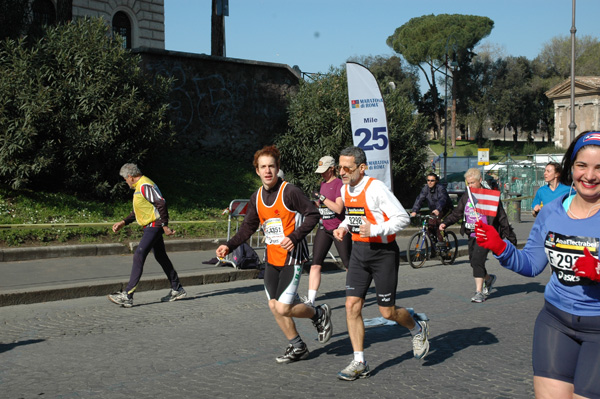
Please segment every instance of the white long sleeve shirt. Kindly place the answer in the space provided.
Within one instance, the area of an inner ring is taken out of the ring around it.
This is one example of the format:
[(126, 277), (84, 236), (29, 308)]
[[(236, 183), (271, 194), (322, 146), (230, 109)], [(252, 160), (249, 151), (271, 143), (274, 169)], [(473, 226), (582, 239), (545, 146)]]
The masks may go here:
[[(398, 200), (382, 181), (374, 179), (366, 193), (367, 204), (374, 216), (377, 224), (371, 224), (370, 231), (370, 236), (386, 236), (394, 234), (408, 226), (410, 222), (410, 218), (407, 212)], [(346, 184), (341, 188), (342, 198), (346, 204), (346, 186), (350, 196), (358, 196), (364, 189), (369, 179), (368, 175), (363, 177), (360, 182), (354, 186), (350, 186)], [(339, 227), (347, 228), (349, 218), (345, 218), (342, 222)], [(385, 221), (383, 215), (384, 213), (390, 219)]]

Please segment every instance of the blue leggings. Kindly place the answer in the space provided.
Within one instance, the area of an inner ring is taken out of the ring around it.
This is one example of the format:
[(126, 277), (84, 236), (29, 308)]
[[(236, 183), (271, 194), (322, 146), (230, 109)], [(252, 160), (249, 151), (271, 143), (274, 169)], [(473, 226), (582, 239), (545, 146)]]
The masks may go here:
[(533, 342), (533, 367), (535, 376), (544, 377), (570, 383), (574, 385), (575, 394), (591, 398), (600, 398), (600, 335), (600, 316), (576, 316), (560, 310), (547, 302), (536, 319)]
[(126, 289), (128, 296), (132, 297), (137, 287), (142, 275), (145, 261), (147, 256), (152, 249), (155, 258), (162, 268), (170, 282), (173, 290), (178, 290), (181, 286), (178, 276), (166, 252), (163, 237), (163, 227), (147, 227), (143, 229), (143, 235), (137, 248), (134, 254), (132, 268), (129, 282)]

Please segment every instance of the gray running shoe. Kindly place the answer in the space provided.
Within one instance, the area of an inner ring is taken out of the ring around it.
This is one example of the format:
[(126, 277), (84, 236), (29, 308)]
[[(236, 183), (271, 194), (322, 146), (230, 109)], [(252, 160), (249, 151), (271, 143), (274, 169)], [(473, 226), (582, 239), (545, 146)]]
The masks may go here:
[(496, 281), (497, 277), (495, 276), (497, 275), (491, 274), (488, 276), (490, 277), (490, 281), (488, 282), (484, 281), (483, 290), (482, 292), (485, 297), (489, 296), (491, 290)]
[(318, 331), (318, 341), (321, 343), (325, 343), (329, 341), (331, 337), (332, 333), (331, 310), (327, 304), (323, 304), (316, 307), (322, 309), (322, 315), (317, 321), (312, 323)]
[(355, 380), (358, 378), (366, 378), (370, 377), (370, 369), (368, 364), (356, 361), (357, 360), (352, 360), (352, 362), (345, 368), (337, 374), (338, 379), (342, 380), (351, 381)]
[(428, 339), (429, 331), (428, 322), (424, 320), (419, 320), (415, 319), (415, 322), (421, 326), (421, 332), (413, 336), (413, 354), (416, 359), (422, 359), (428, 354), (430, 346)]
[(477, 303), (481, 303), (485, 301), (486, 299), (486, 298), (482, 292), (477, 291), (473, 297), (471, 298), (471, 302)]
[(161, 298), (161, 302), (170, 302), (181, 299), (187, 296), (187, 292), (185, 291), (183, 287), (182, 286), (179, 290), (175, 290), (171, 289), (169, 293), (165, 296)]
[(290, 343), (286, 349), (285, 354), (276, 358), (276, 361), (281, 364), (294, 362), (306, 359), (309, 355), (309, 351), (306, 345), (304, 343), (302, 348), (296, 348)]
[(133, 298), (128, 298), (128, 295), (124, 292), (119, 292), (108, 295), (108, 299), (112, 302), (126, 308), (129, 308), (133, 306)]

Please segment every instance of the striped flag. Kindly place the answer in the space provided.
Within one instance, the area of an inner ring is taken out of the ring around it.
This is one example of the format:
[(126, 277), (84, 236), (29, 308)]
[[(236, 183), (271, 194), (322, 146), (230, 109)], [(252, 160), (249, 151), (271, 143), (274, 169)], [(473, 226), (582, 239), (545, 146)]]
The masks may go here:
[(478, 213), (492, 217), (496, 216), (500, 200), (500, 191), (496, 190), (492, 190), (483, 188), (471, 188), (469, 189), (467, 184), (467, 187), (475, 198), (475, 208)]

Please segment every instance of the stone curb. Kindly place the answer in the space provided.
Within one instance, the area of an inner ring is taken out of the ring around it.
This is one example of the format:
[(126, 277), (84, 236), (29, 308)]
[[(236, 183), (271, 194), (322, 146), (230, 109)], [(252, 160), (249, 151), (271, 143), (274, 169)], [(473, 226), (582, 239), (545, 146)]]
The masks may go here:
[[(109, 244), (88, 244), (56, 246), (30, 247), (0, 249), (0, 262), (8, 262), (67, 257), (96, 256), (116, 255), (133, 253), (137, 247), (138, 243), (132, 242), (128, 244), (113, 243)], [(187, 239), (185, 240), (166, 240), (165, 244), (167, 251), (198, 251), (215, 249), (221, 244), (225, 242), (225, 239)]]
[[(127, 244), (117, 243), (99, 244), (63, 245), (33, 247), (11, 248), (0, 249), (0, 262), (12, 262), (24, 260), (32, 260), (67, 257), (96, 256), (116, 255), (133, 253), (137, 247), (138, 242), (131, 242)], [(216, 249), (220, 245), (226, 242), (225, 238), (217, 239), (195, 239), (165, 240), (166, 252), (187, 251), (199, 251)], [(410, 227), (399, 232), (398, 235), (403, 237), (410, 236), (421, 229), (414, 227)], [(459, 229), (450, 227), (450, 231), (454, 231), (458, 234)]]
[[(108, 293), (120, 291), (125, 287), (122, 280), (116, 281), (105, 281), (96, 283), (90, 282), (78, 285), (66, 285), (54, 287), (40, 287), (14, 291), (0, 294), (0, 307), (6, 306), (46, 302), (97, 296), (104, 296)], [(239, 280), (256, 279), (259, 273), (257, 269), (245, 270), (234, 269), (226, 266), (214, 270), (202, 273), (186, 274), (180, 275), (180, 280), (183, 286), (190, 286), (229, 282)], [(137, 291), (165, 290), (169, 288), (168, 281), (162, 277), (154, 279), (142, 279), (138, 286)], [(325, 262), (322, 269), (323, 273), (343, 270), (341, 265), (331, 262)], [(468, 248), (460, 248), (456, 257), (468, 256)], [(403, 253), (401, 259), (401, 266), (410, 267)], [(303, 269), (304, 273), (308, 274), (310, 266), (306, 263)], [(519, 243), (517, 247), (522, 248), (525, 243)]]
[[(111, 281), (100, 282), (96, 284), (90, 282), (80, 285), (68, 285), (53, 287), (41, 287), (4, 293), (0, 294), (0, 307), (7, 306), (73, 299), (85, 297), (98, 296), (104, 296), (108, 293), (117, 292), (124, 288), (123, 280)], [(229, 282), (239, 280), (255, 279), (258, 275), (259, 271), (255, 269), (251, 270), (239, 270), (232, 269), (200, 274), (180, 275), (180, 280), (183, 286), (189, 286)], [(169, 288), (168, 281), (164, 278), (158, 278), (154, 279), (142, 279), (137, 287), (136, 292), (167, 289)]]

